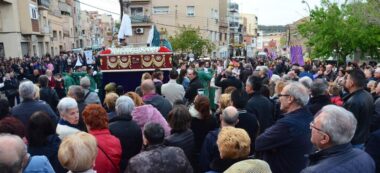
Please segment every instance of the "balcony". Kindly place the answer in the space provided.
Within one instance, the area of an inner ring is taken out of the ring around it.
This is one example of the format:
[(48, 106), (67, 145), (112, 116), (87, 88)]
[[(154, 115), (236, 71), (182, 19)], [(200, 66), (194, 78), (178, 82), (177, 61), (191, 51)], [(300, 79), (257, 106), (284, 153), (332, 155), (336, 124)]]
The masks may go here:
[(60, 11), (62, 12), (60, 13), (64, 15), (65, 14), (71, 16), (72, 12), (71, 14), (71, 8), (67, 3), (63, 2), (59, 2), (58, 6)]
[(146, 15), (142, 16), (137, 15), (135, 16), (131, 16), (131, 23), (150, 23), (151, 21), (150, 17)]
[(230, 3), (229, 7), (229, 11), (232, 12), (239, 12), (239, 5), (236, 3)]
[(50, 5), (50, 0), (38, 0), (38, 8), (41, 9), (48, 10)]
[(44, 26), (40, 28), (40, 30), (41, 34), (45, 35), (49, 35), (51, 30), (51, 27), (47, 26)]

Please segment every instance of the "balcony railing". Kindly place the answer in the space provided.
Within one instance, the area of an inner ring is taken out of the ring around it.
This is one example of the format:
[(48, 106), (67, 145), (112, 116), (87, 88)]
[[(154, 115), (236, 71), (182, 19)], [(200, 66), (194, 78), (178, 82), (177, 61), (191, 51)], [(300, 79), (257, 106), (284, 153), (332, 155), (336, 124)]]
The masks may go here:
[(131, 23), (150, 23), (151, 21), (150, 17), (146, 15), (142, 16), (131, 16)]
[(43, 8), (48, 9), (50, 5), (50, 0), (38, 0), (38, 6), (39, 8)]

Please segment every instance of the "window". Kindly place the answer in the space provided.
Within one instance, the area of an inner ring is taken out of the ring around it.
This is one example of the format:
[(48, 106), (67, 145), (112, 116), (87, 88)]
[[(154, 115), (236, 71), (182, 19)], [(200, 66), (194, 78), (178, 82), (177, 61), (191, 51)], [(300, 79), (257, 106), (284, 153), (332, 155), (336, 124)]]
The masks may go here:
[(38, 19), (38, 10), (36, 6), (32, 4), (28, 4), (30, 5), (30, 13), (31, 19)]
[(143, 7), (132, 7), (130, 8), (131, 12), (131, 16), (144, 16), (143, 9)]
[(195, 7), (193, 6), (187, 6), (187, 16), (195, 16)]
[(169, 12), (169, 7), (167, 6), (156, 6), (158, 7), (153, 7), (153, 13), (156, 14), (168, 14)]

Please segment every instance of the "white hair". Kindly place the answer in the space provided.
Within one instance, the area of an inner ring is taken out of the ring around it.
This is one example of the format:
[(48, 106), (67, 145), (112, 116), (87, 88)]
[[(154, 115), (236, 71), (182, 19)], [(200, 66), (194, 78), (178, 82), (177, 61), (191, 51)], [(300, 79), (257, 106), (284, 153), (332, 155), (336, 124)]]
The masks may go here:
[(273, 74), (270, 79), (271, 82), (275, 83), (280, 80), (281, 80), (281, 77), (279, 75)]
[(19, 93), (21, 98), (26, 99), (33, 99), (35, 95), (35, 87), (33, 83), (34, 82), (29, 81), (25, 81), (21, 83), (19, 87)]
[(133, 110), (135, 106), (133, 100), (128, 96), (121, 96), (116, 100), (115, 109), (118, 116), (129, 115), (131, 115), (131, 113)]
[(305, 106), (308, 103), (309, 99), (309, 95), (307, 90), (305, 86), (298, 82), (292, 82), (285, 86), (286, 89), (287, 87), (287, 94), (294, 97), (296, 103), (301, 106)]
[(91, 83), (89, 78), (87, 77), (82, 77), (80, 81), (80, 87), (81, 85), (84, 89), (88, 89), (90, 87)]
[(332, 144), (337, 145), (348, 143), (350, 142), (353, 137), (354, 136), (357, 125), (357, 121), (353, 114), (345, 109), (341, 107), (334, 105), (328, 105), (323, 107), (317, 116), (322, 115), (320, 119), (321, 126), (321, 130), (329, 135), (331, 139)]
[(64, 113), (68, 113), (67, 112), (69, 109), (78, 108), (78, 104), (77, 104), (76, 100), (70, 97), (66, 97), (62, 99), (58, 102), (57, 108), (60, 114)]
[(311, 88), (313, 82), (311, 78), (306, 76), (302, 77), (299, 79), (299, 82), (303, 85), (308, 89), (312, 89)]

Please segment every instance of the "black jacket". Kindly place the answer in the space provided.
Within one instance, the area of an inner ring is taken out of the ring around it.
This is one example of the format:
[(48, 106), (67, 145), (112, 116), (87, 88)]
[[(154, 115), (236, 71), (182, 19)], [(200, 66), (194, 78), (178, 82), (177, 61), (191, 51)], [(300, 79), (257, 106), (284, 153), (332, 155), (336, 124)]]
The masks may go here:
[(310, 98), (308, 105), (308, 107), (311, 113), (314, 115), (323, 107), (329, 104), (331, 104), (331, 101), (329, 96), (325, 95), (321, 95), (319, 96), (318, 96)]
[(236, 124), (236, 128), (241, 128), (245, 130), (248, 134), (252, 142), (251, 143), (251, 155), (254, 151), (255, 147), (255, 142), (254, 142), (258, 134), (259, 130), (259, 126), (258, 121), (255, 115), (247, 112), (246, 110), (239, 110), (239, 122)]
[(116, 116), (110, 120), (109, 129), (112, 135), (113, 135), (119, 139), (122, 147), (122, 154), (120, 164), (121, 173), (122, 171), (123, 173), (127, 166), (129, 159), (136, 155), (141, 151), (142, 147), (142, 135), (141, 128), (137, 125), (135, 121), (133, 121), (131, 116)]
[(31, 156), (39, 155), (43, 155), (47, 157), (55, 172), (58, 173), (65, 173), (68, 171), (67, 170), (63, 168), (58, 160), (58, 152), (59, 146), (61, 142), (57, 134), (52, 135), (48, 136), (47, 140), (48, 140), (47, 144), (43, 146), (28, 146), (28, 154), (29, 152)]
[(369, 93), (363, 89), (359, 89), (352, 93), (351, 93), (343, 98), (344, 102), (344, 103), (343, 107), (352, 112), (355, 117), (357, 120), (357, 126), (355, 134), (351, 142), (353, 144), (364, 144), (368, 138), (369, 137), (370, 129), (370, 123), (373, 115), (374, 105), (373, 99), (370, 93)]
[(191, 161), (193, 160), (192, 156), (194, 149), (194, 137), (193, 132), (189, 129), (185, 130), (187, 131), (179, 132), (172, 132), (172, 134), (165, 139), (164, 144), (168, 146), (173, 146), (178, 147), (182, 149), (189, 160)]
[(250, 99), (247, 104), (246, 107), (247, 112), (255, 115), (259, 122), (260, 128), (260, 133), (262, 133), (269, 127), (274, 123), (273, 117), (274, 111), (274, 107), (272, 102), (267, 98), (263, 96), (259, 93), (255, 92)]
[(206, 120), (203, 120), (198, 118), (192, 117), (191, 126), (194, 136), (194, 143), (195, 141), (194, 152), (199, 154), (204, 140), (207, 134), (211, 131), (217, 128), (217, 125), (216, 118), (213, 116)]
[(42, 100), (49, 104), (52, 109), (56, 112), (57, 112), (57, 106), (60, 99), (59, 98), (57, 92), (49, 87), (42, 87), (40, 90), (40, 100)]
[(226, 80), (221, 80), (222, 76), (223, 75), (218, 75), (216, 79), (215, 80), (215, 85), (222, 88), (222, 92), (223, 94), (226, 88), (231, 86), (237, 88), (237, 89), (241, 89), (242, 87), (242, 82), (235, 77), (234, 76), (230, 76), (225, 79)]
[(185, 98), (189, 101), (187, 102), (192, 103), (194, 100), (197, 94), (198, 90), (199, 89), (203, 88), (203, 86), (201, 82), (198, 78), (197, 76), (195, 79), (194, 77), (194, 79), (190, 81), (189, 87), (186, 91), (185, 94)]
[(167, 99), (162, 96), (157, 94), (151, 97), (146, 98), (143, 100), (145, 104), (150, 104), (159, 110), (160, 113), (166, 118), (171, 110), (172, 109), (172, 105), (171, 104)]
[(337, 145), (310, 155), (309, 158), (310, 162), (308, 167), (304, 169), (301, 173), (317, 173), (321, 172), (326, 173), (374, 173), (375, 171), (375, 165), (373, 160), (368, 154), (361, 150), (357, 149), (353, 149), (350, 143), (347, 144)]
[(369, 138), (369, 139), (365, 147), (365, 151), (372, 157), (375, 162), (376, 168), (376, 173), (380, 173), (380, 146), (379, 148), (380, 140), (380, 130), (376, 130), (378, 131), (373, 132)]

